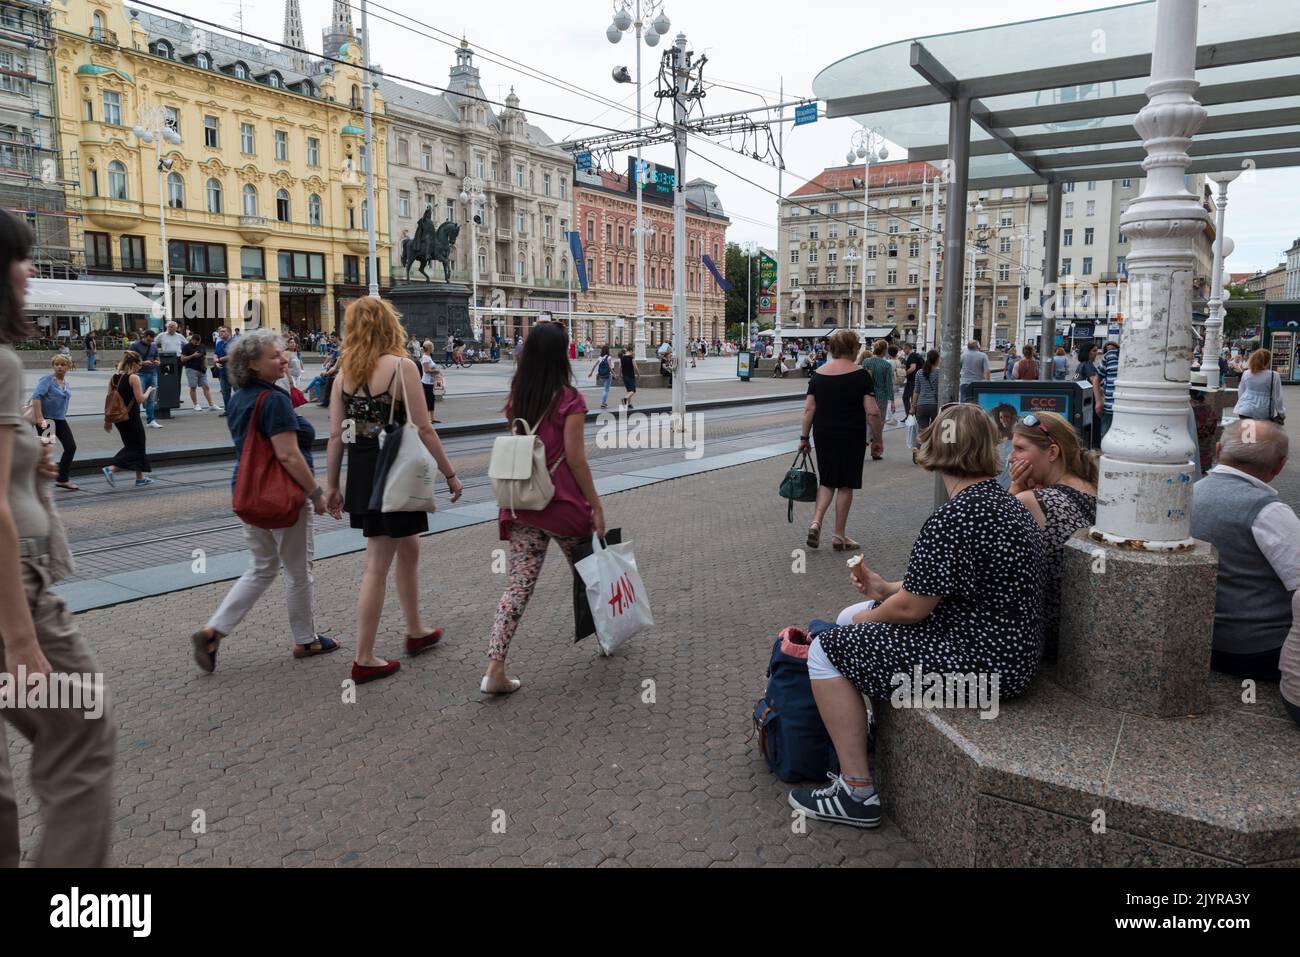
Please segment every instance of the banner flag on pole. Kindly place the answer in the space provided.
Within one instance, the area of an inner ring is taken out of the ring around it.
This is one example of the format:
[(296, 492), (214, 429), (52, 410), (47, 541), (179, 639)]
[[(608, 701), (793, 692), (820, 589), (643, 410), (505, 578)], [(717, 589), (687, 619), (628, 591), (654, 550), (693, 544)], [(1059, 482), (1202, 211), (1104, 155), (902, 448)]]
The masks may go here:
[(581, 291), (588, 292), (589, 287), (580, 233), (576, 231), (570, 231), (567, 235)]
[(715, 279), (724, 292), (730, 292), (732, 285), (720, 273), (712, 259), (707, 255), (702, 255), (702, 262)]

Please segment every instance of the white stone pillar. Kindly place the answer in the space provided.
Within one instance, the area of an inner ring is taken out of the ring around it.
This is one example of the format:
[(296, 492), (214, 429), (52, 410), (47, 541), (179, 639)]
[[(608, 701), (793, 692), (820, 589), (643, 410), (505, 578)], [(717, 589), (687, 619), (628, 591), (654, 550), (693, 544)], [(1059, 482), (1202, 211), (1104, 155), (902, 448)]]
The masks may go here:
[(1128, 260), (1130, 301), (1125, 312), (1111, 426), (1104, 439), (1096, 525), (1091, 534), (1106, 541), (1154, 551), (1190, 546), (1190, 508), (1194, 447), (1187, 425), (1192, 338), (1191, 311), (1195, 237), (1203, 233), (1210, 216), (1184, 184), (1189, 145), (1207, 113), (1193, 96), (1199, 85), (1194, 78), (1197, 37), (1198, 0), (1158, 0), (1151, 79), (1146, 91), (1148, 102), (1135, 119), (1134, 128), (1142, 135), (1146, 152), (1144, 190), (1120, 219), (1123, 231), (1133, 244)]
[(1230, 170), (1210, 175), (1210, 179), (1219, 185), (1215, 202), (1217, 214), (1213, 266), (1211, 277), (1211, 297), (1207, 304), (1209, 313), (1205, 326), (1205, 339), (1202, 356), (1201, 371), (1206, 374), (1206, 384), (1210, 387), (1218, 387), (1220, 380), (1219, 356), (1221, 349), (1221, 333), (1224, 315), (1224, 283), (1223, 272), (1225, 256), (1232, 254), (1233, 242), (1225, 236), (1224, 227), (1228, 185), (1240, 175), (1240, 170)]

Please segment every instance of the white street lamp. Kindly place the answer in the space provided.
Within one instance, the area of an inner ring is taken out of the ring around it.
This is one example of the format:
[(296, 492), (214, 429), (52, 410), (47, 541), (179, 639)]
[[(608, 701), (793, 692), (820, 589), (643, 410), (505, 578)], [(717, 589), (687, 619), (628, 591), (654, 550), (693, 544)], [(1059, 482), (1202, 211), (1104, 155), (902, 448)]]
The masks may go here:
[(1206, 377), (1206, 385), (1212, 388), (1219, 386), (1221, 372), (1219, 364), (1225, 298), (1224, 261), (1232, 253), (1233, 243), (1224, 233), (1224, 227), (1228, 185), (1241, 174), (1241, 170), (1229, 170), (1210, 174), (1209, 178), (1218, 184), (1218, 192), (1215, 202), (1217, 213), (1216, 234), (1212, 272), (1212, 291), (1207, 305), (1209, 313), (1205, 325), (1205, 338), (1202, 355), (1201, 371)]
[(752, 315), (752, 282), (753, 260), (758, 250), (758, 243), (751, 241), (747, 241), (742, 244), (742, 250), (746, 257), (747, 266), (746, 333), (745, 342), (747, 348), (754, 348), (754, 339)]
[(471, 229), (471, 248), (470, 252), (472, 284), (471, 307), (471, 327), (476, 341), (482, 341), (482, 332), (477, 310), (477, 261), (478, 257), (477, 228), (481, 223), (480, 209), (485, 201), (484, 185), (481, 179), (475, 176), (466, 176), (462, 183), (462, 189), (459, 197), (462, 205), (466, 207)]
[[(612, 21), (606, 31), (607, 40), (617, 45), (627, 30), (633, 30), (637, 41), (644, 39), (647, 46), (654, 47), (671, 27), (671, 22), (663, 11), (663, 0), (617, 0)], [(636, 158), (636, 224), (633, 231), (636, 239), (636, 325), (633, 356), (637, 359), (646, 359), (645, 304), (645, 264), (644, 243), (645, 227), (643, 209), (642, 147), (638, 142)], [(642, 126), (641, 85), (641, 44), (636, 42), (636, 105), (637, 127)]]
[(863, 245), (861, 299), (859, 314), (859, 327), (865, 344), (867, 289), (866, 246), (869, 223), (869, 171), (871, 163), (888, 159), (889, 153), (882, 136), (869, 128), (855, 130), (852, 136), (850, 148), (846, 157), (846, 165), (850, 166), (854, 165), (855, 159), (863, 162)]
[(165, 212), (167, 205), (165, 174), (172, 166), (172, 161), (163, 159), (161, 151), (163, 142), (178, 146), (181, 142), (180, 134), (170, 123), (166, 109), (160, 106), (144, 106), (139, 109), (140, 123), (132, 127), (133, 134), (145, 145), (155, 144), (159, 194), (160, 240), (162, 255), (163, 297), (163, 314), (162, 321), (164, 325), (171, 317), (169, 257), (166, 237)]

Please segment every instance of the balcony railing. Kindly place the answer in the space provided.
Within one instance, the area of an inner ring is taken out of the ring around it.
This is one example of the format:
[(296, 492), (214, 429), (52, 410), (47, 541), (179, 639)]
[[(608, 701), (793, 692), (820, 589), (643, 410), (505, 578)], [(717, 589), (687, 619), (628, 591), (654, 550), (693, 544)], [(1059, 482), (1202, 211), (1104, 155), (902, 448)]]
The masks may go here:
[(90, 31), (88, 35), (93, 41), (107, 44), (118, 45), (118, 37), (115, 31), (109, 29), (97, 28)]

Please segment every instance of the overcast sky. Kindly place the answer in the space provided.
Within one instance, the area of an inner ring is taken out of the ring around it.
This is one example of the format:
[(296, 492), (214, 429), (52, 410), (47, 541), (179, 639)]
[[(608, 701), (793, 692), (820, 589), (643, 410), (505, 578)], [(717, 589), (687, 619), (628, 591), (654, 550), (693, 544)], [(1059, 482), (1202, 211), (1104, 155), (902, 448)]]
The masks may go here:
[[(608, 0), (574, 0), (562, 4), (519, 0), (434, 5), (425, 0), (378, 0), (370, 9), (372, 59), (389, 74), (444, 86), (453, 57), (454, 40), (436, 31), (466, 35), (476, 51), (485, 94), (503, 99), (513, 84), (529, 117), (556, 139), (570, 137), (586, 122), (625, 130), (636, 126), (633, 86), (613, 83), (609, 71), (621, 64), (635, 72), (635, 47), (630, 35), (614, 46), (604, 36), (613, 10)], [(759, 93), (773, 103), (782, 78), (788, 99), (810, 95), (815, 74), (838, 59), (867, 48), (919, 36), (1104, 7), (1109, 4), (1079, 0), (930, 0), (922, 5), (874, 1), (806, 0), (798, 4), (753, 0), (745, 3), (667, 1), (672, 30), (656, 49), (642, 48), (643, 108), (652, 115), (659, 55), (680, 29), (686, 32), (692, 49), (708, 56), (705, 80), (758, 92), (712, 87), (703, 105), (709, 114), (763, 105)], [(1300, 234), (1300, 170), (1263, 170), (1232, 185), (1225, 229), (1237, 246), (1226, 267), (1236, 273), (1268, 268), (1284, 260), (1283, 252)], [(777, 171), (773, 167), (708, 144), (692, 147), (713, 162), (690, 155), (686, 178), (704, 177), (718, 184), (720, 199), (733, 220), (728, 239), (775, 245)], [(788, 193), (827, 166), (842, 164), (856, 122), (824, 119), (793, 132), (786, 127), (784, 192)], [(236, 27), (241, 19), (246, 32), (278, 41), (283, 35), (283, 0), (167, 0), (166, 9)], [(300, 0), (308, 46), (318, 53), (321, 33), (330, 18), (331, 0)], [(489, 62), (493, 58), (516, 61), (579, 88), (561, 89), (519, 67)], [(671, 146), (648, 148), (646, 157), (672, 165)], [(353, 0), (353, 22), (360, 27), (359, 0)], [(990, 72), (998, 72), (996, 55), (990, 58)], [(600, 100), (626, 104), (624, 111)], [(538, 116), (541, 111), (564, 119)]]

